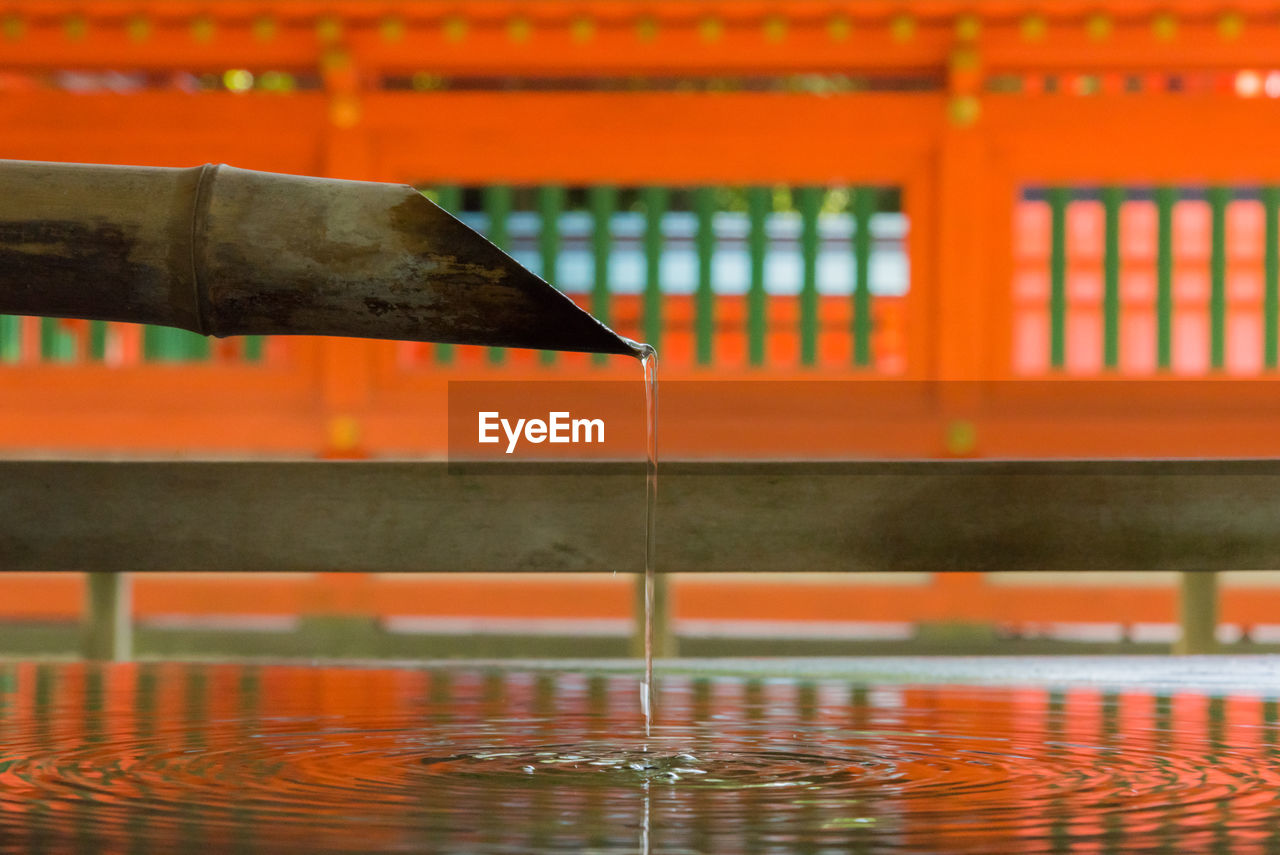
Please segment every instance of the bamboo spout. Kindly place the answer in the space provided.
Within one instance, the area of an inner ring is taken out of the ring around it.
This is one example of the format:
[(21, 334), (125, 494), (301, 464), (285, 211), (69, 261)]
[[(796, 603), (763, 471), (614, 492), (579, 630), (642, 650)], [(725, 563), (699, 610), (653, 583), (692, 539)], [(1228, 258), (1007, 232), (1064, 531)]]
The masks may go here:
[(213, 165), (184, 169), (0, 161), (0, 313), (136, 322), (177, 327), (208, 335), (287, 334), (332, 335), (634, 355), (634, 347), (479, 235), (408, 186), (281, 175)]

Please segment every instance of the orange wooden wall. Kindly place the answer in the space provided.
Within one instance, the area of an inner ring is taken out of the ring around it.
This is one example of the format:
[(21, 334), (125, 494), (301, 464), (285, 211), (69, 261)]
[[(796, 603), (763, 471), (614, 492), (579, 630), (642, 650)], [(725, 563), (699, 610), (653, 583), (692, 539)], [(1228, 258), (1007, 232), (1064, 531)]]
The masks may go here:
[[(366, 179), (464, 183), (838, 183), (898, 185), (910, 226), (911, 291), (901, 309), (906, 379), (993, 380), (1016, 377), (1015, 208), (1022, 186), (1081, 183), (1262, 183), (1280, 181), (1278, 115), (1269, 97), (1242, 97), (1228, 82), (1242, 69), (1265, 74), (1280, 55), (1280, 21), (1274, 3), (1144, 2), (1084, 5), (1072, 2), (602, 2), (242, 2), (235, 0), (49, 2), (10, 0), (0, 5), (0, 154), (4, 157), (180, 165), (219, 160), (255, 168)], [(446, 380), (491, 373), (490, 367), (405, 371), (389, 343), (295, 339), (260, 367), (233, 362), (111, 370), (89, 365), (1, 367), (0, 447), (76, 450), (312, 452), (324, 448), (335, 424), (357, 425), (367, 450), (422, 452), (441, 448), (438, 413)], [(183, 91), (182, 82), (240, 68), (259, 75), (278, 69), (314, 83), (292, 91)], [(945, 453), (948, 432), (960, 418), (982, 431), (985, 404), (971, 395), (961, 411), (932, 413), (933, 437), (919, 453)], [(834, 95), (804, 91), (806, 75), (853, 81)], [(144, 74), (127, 93), (112, 92), (100, 74)], [(515, 359), (502, 376), (544, 376), (537, 363)], [(79, 91), (58, 73), (69, 69), (99, 82)], [(423, 88), (399, 92), (386, 83), (397, 74), (421, 82)], [(631, 376), (629, 365), (612, 365), (581, 376)], [(749, 376), (809, 376), (791, 367), (774, 366)], [(603, 78), (631, 82), (605, 91), (575, 82)], [(775, 91), (752, 91), (751, 80), (795, 81)], [(672, 78), (701, 83), (688, 92), (654, 83)], [(1229, 429), (1213, 452), (1230, 453), (1234, 439)], [(1057, 440), (1051, 431), (1040, 446), (1050, 454)], [(820, 372), (856, 377), (852, 368)], [(1021, 80), (1019, 92), (996, 84)], [(570, 362), (556, 376), (576, 376)], [(748, 373), (729, 366), (719, 377)]]

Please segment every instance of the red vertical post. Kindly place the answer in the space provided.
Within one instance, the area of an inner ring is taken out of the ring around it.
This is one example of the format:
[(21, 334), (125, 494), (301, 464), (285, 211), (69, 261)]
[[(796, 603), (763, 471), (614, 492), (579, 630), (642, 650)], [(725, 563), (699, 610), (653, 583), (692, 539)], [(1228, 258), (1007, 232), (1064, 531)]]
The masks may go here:
[[(990, 362), (986, 354), (991, 301), (989, 261), (998, 248), (990, 245), (987, 196), (992, 170), (982, 118), (981, 86), (982, 61), (977, 30), (957, 27), (957, 39), (949, 59), (946, 121), (938, 152), (934, 230), (937, 250), (933, 280), (936, 309), (933, 316), (936, 361), (933, 378), (939, 382), (938, 411), (942, 456), (966, 457), (975, 455), (981, 446), (976, 419), (981, 403), (977, 381), (989, 379)], [(946, 592), (948, 602), (955, 602), (960, 612), (981, 598), (982, 574), (938, 574), (933, 585)]]
[[(363, 71), (345, 43), (341, 19), (327, 18), (317, 21), (316, 35), (321, 53), (320, 64), (328, 101), (328, 122), (324, 143), (324, 176), (350, 180), (371, 180), (373, 176), (367, 132), (363, 122)], [(325, 446), (321, 456), (327, 459), (356, 459), (367, 457), (362, 444), (362, 423), (369, 406), (371, 378), (378, 343), (366, 339), (322, 338), (320, 359), (321, 415), (325, 429)], [(319, 573), (309, 611), (314, 615), (349, 618), (363, 623), (373, 616), (372, 578), (367, 574), (345, 573)]]

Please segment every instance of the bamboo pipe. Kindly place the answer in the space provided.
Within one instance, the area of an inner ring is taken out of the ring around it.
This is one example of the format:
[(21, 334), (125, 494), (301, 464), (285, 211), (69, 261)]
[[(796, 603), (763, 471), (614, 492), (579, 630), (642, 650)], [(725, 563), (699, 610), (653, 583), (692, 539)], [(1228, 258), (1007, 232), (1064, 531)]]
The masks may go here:
[(635, 343), (620, 337), (479, 235), (408, 186), (273, 174), (214, 165), (185, 169), (0, 161), (0, 314), (35, 315), (158, 324), (215, 336), (275, 334), (331, 335), (636, 355)]

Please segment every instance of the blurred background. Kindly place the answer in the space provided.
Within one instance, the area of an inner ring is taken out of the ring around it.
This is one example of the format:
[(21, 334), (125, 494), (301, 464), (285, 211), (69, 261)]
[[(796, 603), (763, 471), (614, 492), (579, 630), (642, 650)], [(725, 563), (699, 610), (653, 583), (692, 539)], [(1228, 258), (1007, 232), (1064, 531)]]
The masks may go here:
[[(906, 457), (1263, 456), (1280, 452), (1272, 405), (1235, 407), (1223, 387), (1256, 390), (1277, 377), (1280, 344), (1280, 5), (1262, 1), (850, 0), (0, 0), (0, 158), (185, 166), (217, 161), (251, 169), (413, 184), (624, 334), (658, 346), (664, 380), (788, 381), (858, 379), (965, 383), (966, 394), (935, 397), (914, 414)], [(442, 458), (450, 380), (639, 379), (631, 360), (360, 340), (279, 337), (212, 340), (175, 330), (108, 323), (0, 317), (0, 455), (16, 458)], [(692, 655), (887, 652), (1165, 651), (1179, 640), (1179, 607), (1214, 610), (1221, 649), (1280, 650), (1280, 574), (1028, 574), (1013, 566), (1001, 574), (675, 575), (666, 587), (666, 652)], [(186, 574), (181, 566), (132, 578), (131, 606), (139, 655), (486, 656), (622, 655), (633, 649), (635, 582), (630, 576), (410, 574)], [(0, 574), (0, 653), (73, 652), (87, 589), (82, 573)], [(1077, 385), (1080, 405), (1020, 423), (994, 405), (1006, 381)], [(1167, 384), (1176, 407), (1145, 409), (1096, 391), (1117, 380)], [(736, 453), (710, 439), (678, 455), (711, 458)], [(753, 448), (757, 456), (797, 455), (790, 449)], [(857, 430), (874, 433), (876, 413), (867, 413)]]

